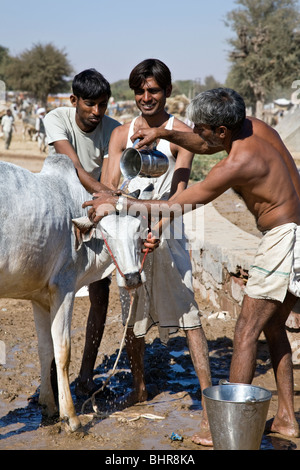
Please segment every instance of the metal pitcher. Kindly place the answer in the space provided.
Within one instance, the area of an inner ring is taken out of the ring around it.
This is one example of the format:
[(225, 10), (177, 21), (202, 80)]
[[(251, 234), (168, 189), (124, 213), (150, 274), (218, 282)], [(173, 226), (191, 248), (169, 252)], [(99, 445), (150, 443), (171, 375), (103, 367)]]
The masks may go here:
[(155, 148), (138, 150), (134, 148), (138, 141), (138, 140), (134, 142), (133, 146), (125, 149), (122, 154), (120, 162), (120, 168), (123, 176), (127, 179), (131, 179), (137, 176), (141, 177), (154, 178), (160, 177), (162, 175), (167, 171), (169, 165), (169, 161), (166, 155), (159, 151)]

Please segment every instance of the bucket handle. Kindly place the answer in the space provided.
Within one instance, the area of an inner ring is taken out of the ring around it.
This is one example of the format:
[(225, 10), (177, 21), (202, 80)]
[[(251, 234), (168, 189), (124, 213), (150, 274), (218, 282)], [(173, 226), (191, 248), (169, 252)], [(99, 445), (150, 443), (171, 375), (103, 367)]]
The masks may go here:
[(245, 403), (250, 404), (255, 404), (257, 403), (257, 399), (255, 397), (249, 396), (251, 397), (247, 397), (245, 400)]
[(220, 379), (219, 381), (219, 385), (227, 385), (231, 383), (225, 379)]
[[(256, 397), (250, 396), (246, 398), (245, 401), (246, 404), (255, 404), (259, 401), (255, 398)], [(220, 379), (219, 384), (220, 385), (228, 385), (231, 383), (225, 379)]]

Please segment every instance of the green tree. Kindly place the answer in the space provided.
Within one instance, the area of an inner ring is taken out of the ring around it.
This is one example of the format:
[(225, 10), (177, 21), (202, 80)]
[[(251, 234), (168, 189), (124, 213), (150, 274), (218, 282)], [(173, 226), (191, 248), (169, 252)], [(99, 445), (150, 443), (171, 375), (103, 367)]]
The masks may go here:
[(5, 73), (4, 75), (5, 68), (11, 59), (9, 55), (9, 50), (6, 48), (0, 45), (0, 80), (6, 81), (5, 80)]
[(69, 82), (67, 77), (73, 72), (72, 68), (67, 58), (67, 54), (63, 51), (59, 50), (50, 43), (45, 45), (39, 43), (33, 46), (31, 50), (26, 50), (19, 56), (12, 58), (7, 64), (4, 69), (4, 80), (14, 89), (31, 92), (44, 106), (46, 104), (48, 94), (53, 93), (61, 92), (69, 90)]
[(247, 102), (255, 107), (257, 117), (261, 117), (262, 110), (267, 96), (276, 87), (291, 87), (293, 81), (299, 77), (300, 42), (299, 25), (299, 8), (296, 0), (236, 0), (236, 4), (241, 7), (228, 13), (225, 22), (237, 35), (229, 41), (233, 49), (229, 58), (232, 63), (231, 69), (227, 78), (227, 85), (239, 91), (245, 98)]
[(133, 91), (129, 88), (128, 82), (129, 81), (125, 79), (117, 81), (112, 84), (111, 83), (112, 96), (114, 97), (115, 101), (121, 101), (134, 100), (134, 95)]

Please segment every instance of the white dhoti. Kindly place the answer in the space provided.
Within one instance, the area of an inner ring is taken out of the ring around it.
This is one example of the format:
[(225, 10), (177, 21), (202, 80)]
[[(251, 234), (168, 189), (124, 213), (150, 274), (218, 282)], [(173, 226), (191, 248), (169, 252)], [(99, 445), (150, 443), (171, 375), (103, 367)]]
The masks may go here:
[(259, 245), (254, 262), (249, 271), (249, 277), (245, 291), (248, 296), (253, 298), (277, 300), (283, 302), (288, 291), (297, 297), (300, 297), (300, 227), (293, 223), (289, 223), (277, 227), (265, 233)]
[[(197, 328), (201, 327), (199, 309), (194, 297), (192, 274), (192, 268), (189, 253), (186, 247), (187, 241), (183, 233), (178, 232), (178, 238), (174, 238), (174, 224), (170, 225), (171, 238), (162, 234), (160, 245), (153, 253), (148, 254), (144, 266), (146, 277), (146, 283), (137, 289), (134, 300), (129, 325), (133, 330), (136, 337), (144, 336), (153, 325), (158, 325), (161, 342), (166, 343), (170, 334), (175, 332), (180, 328), (184, 330)], [(120, 293), (123, 317), (124, 324), (129, 311), (129, 295), (126, 289), (121, 288)]]

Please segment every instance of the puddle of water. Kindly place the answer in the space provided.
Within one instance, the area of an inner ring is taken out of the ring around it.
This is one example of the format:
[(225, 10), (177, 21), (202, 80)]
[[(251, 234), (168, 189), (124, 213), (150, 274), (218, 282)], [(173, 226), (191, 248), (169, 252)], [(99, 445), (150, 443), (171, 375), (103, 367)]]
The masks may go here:
[[(184, 338), (176, 338), (171, 344), (177, 347), (168, 349), (161, 345), (158, 341), (146, 347), (145, 361), (146, 383), (157, 385), (158, 391), (145, 407), (151, 413), (167, 417), (162, 421), (154, 421), (147, 423), (149, 434), (141, 433), (138, 449), (158, 449), (175, 449), (170, 437), (173, 432), (180, 435), (191, 437), (198, 428), (200, 413), (202, 409), (199, 392), (199, 383), (192, 364)], [(29, 405), (26, 397), (19, 397), (10, 403), (0, 398), (0, 448), (20, 449), (24, 447), (31, 448), (52, 448), (46, 435), (42, 435), (38, 430), (42, 422), (41, 411), (38, 406)], [(222, 378), (228, 379), (231, 359), (231, 347), (219, 347), (216, 342), (211, 341), (208, 346), (211, 351), (210, 362), (213, 380), (213, 385), (217, 385)], [(123, 352), (120, 359), (116, 373), (109, 381), (108, 388), (117, 396), (122, 395), (131, 389), (132, 376), (127, 359), (127, 354)], [(289, 440), (267, 435), (262, 438), (261, 450), (292, 450), (298, 447)], [(96, 370), (95, 380), (100, 385), (107, 377), (115, 362), (115, 355), (105, 358)], [(99, 420), (99, 435), (103, 430), (104, 421)], [(75, 403), (74, 383), (71, 383), (71, 389)], [(104, 426), (111, 430), (114, 425), (108, 422)], [(31, 365), (27, 364), (29, 371)]]
[(171, 370), (175, 373), (180, 373), (185, 372), (185, 370), (181, 365), (177, 364), (173, 364), (172, 366), (171, 364)]

